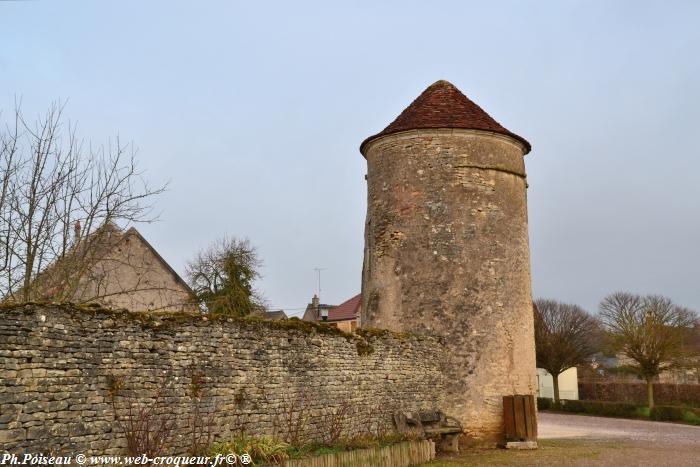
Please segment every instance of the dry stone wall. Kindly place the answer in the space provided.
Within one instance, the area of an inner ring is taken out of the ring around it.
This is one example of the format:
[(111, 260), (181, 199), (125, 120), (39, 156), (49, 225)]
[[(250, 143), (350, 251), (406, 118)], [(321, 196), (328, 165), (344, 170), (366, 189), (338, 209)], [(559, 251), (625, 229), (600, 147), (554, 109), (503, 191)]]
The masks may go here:
[(114, 412), (126, 421), (129, 406), (133, 409), (155, 407), (154, 413), (167, 414), (173, 424), (173, 453), (186, 450), (196, 425), (210, 428), (217, 439), (243, 431), (250, 434), (284, 435), (286, 415), (309, 416), (305, 435), (319, 439), (325, 430), (324, 417), (347, 402), (350, 409), (344, 423), (346, 436), (390, 429), (393, 411), (440, 408), (444, 382), (442, 374), (443, 348), (440, 338), (367, 331), (353, 336), (324, 326), (298, 321), (212, 320), (184, 313), (155, 315), (63, 305), (24, 305), (0, 309), (0, 451), (52, 454), (98, 453), (111, 454), (125, 453), (126, 439)]

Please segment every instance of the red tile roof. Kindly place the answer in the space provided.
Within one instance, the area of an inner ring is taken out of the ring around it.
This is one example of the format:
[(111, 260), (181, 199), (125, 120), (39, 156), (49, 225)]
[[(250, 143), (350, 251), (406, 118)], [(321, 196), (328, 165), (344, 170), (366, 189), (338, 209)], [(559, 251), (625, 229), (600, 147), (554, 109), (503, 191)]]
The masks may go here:
[(356, 319), (361, 305), (361, 294), (358, 294), (345, 302), (329, 310), (328, 321), (342, 321)]
[(530, 151), (531, 147), (528, 141), (506, 129), (491, 117), (487, 113), (449, 82), (440, 80), (430, 86), (403, 111), (393, 122), (382, 131), (364, 140), (360, 147), (360, 152), (364, 154), (364, 149), (369, 142), (378, 137), (402, 131), (417, 129), (450, 128), (471, 129), (488, 131), (508, 135), (523, 143), (526, 148), (526, 154)]

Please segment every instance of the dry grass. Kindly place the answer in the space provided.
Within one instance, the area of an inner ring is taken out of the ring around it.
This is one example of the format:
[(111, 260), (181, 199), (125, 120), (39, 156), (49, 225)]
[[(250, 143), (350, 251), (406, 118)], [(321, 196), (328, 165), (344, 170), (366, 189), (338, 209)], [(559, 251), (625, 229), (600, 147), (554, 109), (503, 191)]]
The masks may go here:
[(562, 466), (647, 466), (654, 465), (695, 466), (700, 455), (700, 446), (648, 443), (619, 440), (566, 439), (539, 440), (539, 449), (532, 451), (509, 451), (500, 449), (490, 450), (472, 450), (450, 455), (439, 455), (437, 460), (425, 465), (432, 467), (504, 466), (543, 466), (547, 467)]
[(527, 466), (545, 466), (568, 465), (577, 460), (586, 460), (590, 461), (598, 459), (607, 451), (621, 448), (619, 443), (595, 441), (571, 440), (539, 440), (539, 449), (530, 451), (495, 449), (471, 450), (449, 455), (440, 455), (437, 460), (425, 465), (433, 467), (477, 466), (490, 465)]

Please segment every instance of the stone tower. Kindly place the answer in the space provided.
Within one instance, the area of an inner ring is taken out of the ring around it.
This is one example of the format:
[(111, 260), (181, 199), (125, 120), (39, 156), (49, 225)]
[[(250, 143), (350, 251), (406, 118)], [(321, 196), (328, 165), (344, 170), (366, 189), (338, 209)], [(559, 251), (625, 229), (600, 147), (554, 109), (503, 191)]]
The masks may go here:
[(530, 144), (523, 138), (505, 129), (449, 82), (439, 81), (429, 87), (383, 131), (366, 139), (359, 148), (367, 161), (368, 202), (362, 287), (362, 324), (366, 326), (402, 331), (437, 333), (445, 337), (447, 360), (438, 362), (449, 382), (443, 410), (461, 420), (465, 428), (465, 441), (489, 444), (503, 439), (502, 395), (536, 393), (535, 355), (526, 198), (526, 179), (523, 156), (530, 151)]

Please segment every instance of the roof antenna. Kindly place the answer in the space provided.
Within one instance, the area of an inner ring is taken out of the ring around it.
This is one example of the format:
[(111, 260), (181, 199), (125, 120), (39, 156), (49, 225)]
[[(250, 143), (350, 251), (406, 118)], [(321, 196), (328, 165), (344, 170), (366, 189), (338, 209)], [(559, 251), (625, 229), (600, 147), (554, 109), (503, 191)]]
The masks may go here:
[(320, 301), (321, 293), (321, 271), (328, 269), (326, 268), (317, 268), (319, 267), (313, 269), (316, 271), (318, 275), (318, 291), (317, 295)]

